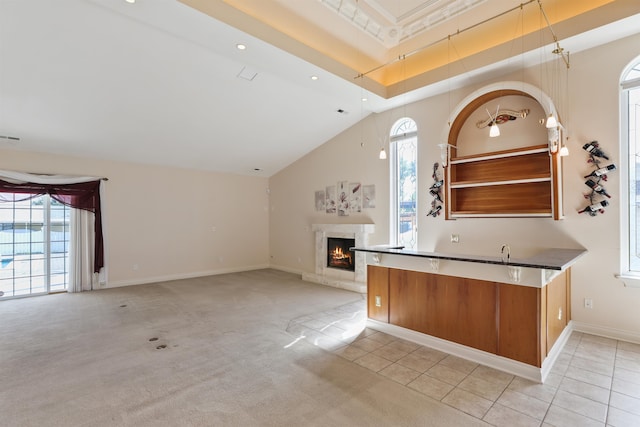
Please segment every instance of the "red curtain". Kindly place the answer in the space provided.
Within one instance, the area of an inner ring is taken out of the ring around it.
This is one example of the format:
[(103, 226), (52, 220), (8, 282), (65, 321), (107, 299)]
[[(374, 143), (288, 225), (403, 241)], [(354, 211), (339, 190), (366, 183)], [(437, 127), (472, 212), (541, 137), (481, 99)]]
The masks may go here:
[[(18, 198), (19, 201), (31, 199), (48, 193), (53, 199), (65, 205), (73, 208), (86, 210), (94, 213), (95, 223), (94, 272), (97, 274), (104, 265), (104, 251), (100, 195), (100, 180), (92, 181), (83, 183), (67, 184), (52, 184), (22, 183), (18, 184), (0, 180), (0, 193), (4, 193), (21, 194), (25, 196), (24, 198)], [(0, 200), (2, 200), (2, 195), (0, 194)]]

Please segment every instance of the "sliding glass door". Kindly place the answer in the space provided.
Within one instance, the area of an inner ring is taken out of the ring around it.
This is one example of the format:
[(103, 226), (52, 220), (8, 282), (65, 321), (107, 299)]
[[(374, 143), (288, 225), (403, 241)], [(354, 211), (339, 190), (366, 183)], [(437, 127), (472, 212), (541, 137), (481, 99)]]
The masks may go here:
[(65, 291), (69, 281), (69, 231), (70, 209), (45, 195), (26, 200), (24, 194), (5, 194), (1, 198), (7, 202), (0, 202), (0, 299)]

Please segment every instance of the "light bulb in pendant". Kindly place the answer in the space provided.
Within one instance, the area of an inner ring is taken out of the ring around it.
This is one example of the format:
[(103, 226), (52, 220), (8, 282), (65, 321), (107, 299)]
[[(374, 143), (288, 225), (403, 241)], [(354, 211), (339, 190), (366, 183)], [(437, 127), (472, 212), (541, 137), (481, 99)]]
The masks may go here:
[(546, 128), (550, 129), (558, 126), (558, 124), (557, 120), (553, 114), (549, 114), (549, 115), (546, 122)]
[(383, 147), (380, 151), (379, 155), (379, 159), (384, 160), (387, 158), (386, 152), (384, 148)]
[(494, 122), (491, 126), (489, 136), (492, 137), (496, 137), (500, 136), (500, 131), (498, 125)]
[(559, 153), (559, 155), (564, 157), (569, 155), (569, 152), (568, 147), (567, 147), (563, 145), (560, 150)]

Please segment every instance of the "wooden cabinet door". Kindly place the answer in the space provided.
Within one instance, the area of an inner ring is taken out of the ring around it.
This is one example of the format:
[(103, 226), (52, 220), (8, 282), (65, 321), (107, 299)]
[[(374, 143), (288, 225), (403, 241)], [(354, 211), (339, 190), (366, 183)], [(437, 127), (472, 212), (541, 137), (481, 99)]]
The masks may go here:
[(439, 311), (445, 323), (445, 339), (495, 354), (498, 348), (496, 298), (496, 284), (492, 282), (449, 276), (436, 276), (441, 287), (443, 283), (447, 293), (440, 303)]
[(374, 320), (387, 323), (389, 322), (389, 268), (369, 265), (367, 267), (367, 299), (368, 317)]
[(500, 283), (498, 285), (500, 302), (499, 307), (500, 318), (499, 323), (499, 342), (498, 355), (539, 367), (542, 361), (542, 354), (547, 354), (541, 336), (540, 313), (544, 313), (541, 289), (537, 288)]
[(568, 323), (569, 315), (567, 293), (567, 272), (563, 272), (555, 278), (546, 286), (547, 308), (547, 316), (546, 355), (559, 337)]
[(426, 300), (425, 290), (419, 284), (419, 277), (421, 273), (414, 271), (395, 269), (390, 269), (389, 279), (390, 283), (390, 310), (389, 322), (395, 325), (422, 332), (424, 324), (426, 320), (426, 307), (424, 303)]
[(389, 269), (389, 298), (390, 302), (389, 321), (392, 324), (493, 353), (497, 352), (496, 284), (491, 282), (396, 269)]

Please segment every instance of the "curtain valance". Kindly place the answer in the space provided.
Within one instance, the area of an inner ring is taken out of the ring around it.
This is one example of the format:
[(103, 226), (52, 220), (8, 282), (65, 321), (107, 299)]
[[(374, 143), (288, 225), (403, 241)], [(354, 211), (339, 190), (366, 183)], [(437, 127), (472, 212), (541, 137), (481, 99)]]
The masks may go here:
[[(94, 272), (98, 273), (104, 265), (104, 248), (100, 193), (101, 178), (91, 177), (77, 177), (73, 176), (67, 177), (60, 175), (42, 175), (0, 170), (0, 202), (19, 200), (26, 200), (46, 194), (50, 195), (53, 199), (67, 206), (92, 212), (94, 216), (95, 233), (94, 250)], [(6, 196), (7, 192), (14, 195), (19, 194), (24, 196), (17, 199), (13, 196), (10, 200)]]

